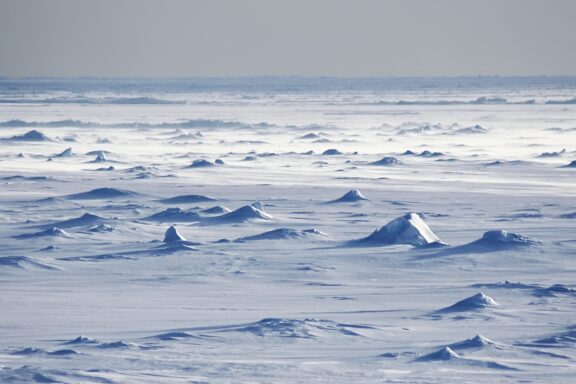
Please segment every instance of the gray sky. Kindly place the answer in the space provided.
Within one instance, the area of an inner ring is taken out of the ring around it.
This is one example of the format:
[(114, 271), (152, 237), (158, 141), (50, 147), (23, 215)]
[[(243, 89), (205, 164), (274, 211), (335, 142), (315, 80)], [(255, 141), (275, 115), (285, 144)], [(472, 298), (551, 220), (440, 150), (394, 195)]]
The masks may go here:
[(473, 75), (576, 75), (576, 0), (315, 0), (0, 0), (0, 76), (245, 76), (264, 75), (341, 76), (450, 76)]

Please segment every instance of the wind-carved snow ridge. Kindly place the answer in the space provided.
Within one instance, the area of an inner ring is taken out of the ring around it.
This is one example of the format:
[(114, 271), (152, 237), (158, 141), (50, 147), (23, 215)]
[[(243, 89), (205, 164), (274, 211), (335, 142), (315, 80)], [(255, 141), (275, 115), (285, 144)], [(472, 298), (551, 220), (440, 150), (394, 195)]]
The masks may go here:
[(44, 263), (29, 257), (25, 256), (0, 256), (0, 271), (4, 267), (8, 267), (16, 269), (20, 269), (24, 270), (29, 269), (54, 270), (58, 270), (58, 268), (54, 266), (50, 265)]
[(328, 320), (312, 319), (304, 319), (266, 318), (257, 322), (244, 326), (225, 329), (221, 332), (231, 332), (247, 334), (262, 337), (278, 337), (287, 338), (310, 339), (325, 337), (332, 335), (339, 335), (361, 337), (362, 330), (371, 330), (375, 328), (369, 326), (349, 324), (343, 324)]
[(517, 246), (531, 246), (536, 245), (541, 243), (538, 241), (522, 235), (501, 230), (495, 230), (493, 231), (489, 231), (484, 233), (481, 239), (479, 239), (475, 244), (482, 244), (482, 245), (499, 247), (500, 246), (508, 246), (512, 247)]
[(367, 237), (349, 242), (352, 245), (379, 246), (402, 244), (411, 245), (415, 247), (432, 247), (445, 245), (432, 231), (418, 213), (409, 213), (393, 220)]
[(308, 238), (312, 236), (319, 237), (328, 237), (328, 235), (316, 229), (311, 229), (299, 230), (288, 228), (281, 228), (269, 231), (255, 235), (238, 238), (236, 241), (243, 242), (249, 241), (268, 240), (274, 240), (297, 239), (303, 239)]
[(62, 221), (49, 225), (49, 227), (66, 228), (70, 228), (86, 226), (104, 224), (109, 220), (96, 215), (91, 213), (84, 213), (82, 216)]
[(197, 212), (190, 210), (184, 210), (178, 207), (173, 208), (168, 208), (164, 210), (151, 215), (143, 219), (148, 221), (169, 222), (196, 222), (202, 219)]
[(14, 238), (23, 239), (30, 239), (44, 237), (53, 237), (72, 238), (72, 235), (62, 229), (55, 227), (51, 227), (43, 231), (33, 233), (25, 234), (14, 236)]

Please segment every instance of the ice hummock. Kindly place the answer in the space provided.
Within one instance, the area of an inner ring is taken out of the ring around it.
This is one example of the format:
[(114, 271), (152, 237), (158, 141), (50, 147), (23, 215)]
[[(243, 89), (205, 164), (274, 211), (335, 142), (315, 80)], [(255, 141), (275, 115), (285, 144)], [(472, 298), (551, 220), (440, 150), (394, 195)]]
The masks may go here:
[(170, 226), (166, 232), (164, 238), (163, 242), (166, 243), (170, 243), (186, 241), (185, 237), (180, 234), (175, 226)]
[(353, 241), (353, 244), (378, 246), (383, 245), (405, 244), (420, 247), (439, 246), (444, 245), (417, 213), (409, 213), (393, 220), (367, 237)]
[(488, 308), (498, 308), (501, 306), (493, 298), (481, 292), (472, 296), (457, 302), (450, 306), (437, 311), (439, 313), (460, 312), (481, 310)]
[(356, 202), (364, 200), (368, 200), (360, 191), (356, 189), (353, 189), (347, 192), (339, 198), (335, 200), (331, 201), (331, 203), (348, 202)]

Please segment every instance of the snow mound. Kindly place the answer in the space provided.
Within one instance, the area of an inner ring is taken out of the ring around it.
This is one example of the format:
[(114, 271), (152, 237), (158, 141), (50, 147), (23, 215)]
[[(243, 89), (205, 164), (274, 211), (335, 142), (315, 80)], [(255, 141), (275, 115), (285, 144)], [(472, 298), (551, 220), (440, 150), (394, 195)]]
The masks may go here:
[(414, 213), (409, 213), (393, 220), (367, 237), (359, 240), (352, 241), (353, 244), (368, 245), (387, 245), (402, 244), (411, 245), (417, 247), (427, 247), (444, 245), (436, 235), (431, 230), (418, 214)]
[(24, 269), (33, 268), (47, 270), (57, 270), (58, 268), (39, 262), (31, 258), (24, 256), (0, 256), (0, 268), (5, 267), (9, 267), (19, 269)]
[(231, 210), (226, 207), (219, 205), (202, 210), (201, 212), (204, 214), (215, 215), (225, 214), (231, 212)]
[(3, 140), (12, 141), (35, 142), (51, 142), (52, 140), (48, 137), (42, 133), (36, 130), (32, 130), (25, 133), (26, 134), (12, 136), (12, 137), (6, 138)]
[(501, 230), (495, 230), (493, 231), (488, 231), (483, 234), (482, 238), (476, 241), (472, 244), (480, 245), (488, 247), (493, 247), (497, 248), (506, 247), (516, 247), (531, 246), (536, 245), (541, 243), (538, 241), (522, 235)]
[(168, 204), (184, 204), (204, 202), (215, 201), (217, 200), (208, 196), (191, 194), (192, 195), (181, 195), (170, 198), (159, 200), (163, 203)]
[(554, 285), (537, 289), (535, 293), (538, 296), (555, 296), (555, 297), (563, 295), (576, 295), (576, 289), (570, 287), (563, 284), (552, 284)]
[(213, 167), (217, 164), (208, 160), (202, 159), (197, 159), (192, 162), (192, 164), (185, 168), (200, 168)]
[(298, 139), (306, 140), (311, 139), (318, 139), (322, 138), (321, 133), (309, 133), (307, 134), (306, 134), (297, 138)]
[(257, 322), (241, 327), (224, 330), (249, 334), (261, 337), (272, 337), (293, 338), (312, 339), (333, 334), (338, 334), (348, 336), (362, 336), (358, 331), (365, 328), (371, 329), (371, 327), (342, 324), (327, 320), (307, 319), (302, 320), (279, 318), (266, 318)]
[(280, 228), (273, 230), (269, 231), (256, 235), (244, 237), (237, 239), (237, 241), (247, 241), (270, 240), (299, 239), (302, 239), (307, 237), (316, 235), (323, 236), (329, 236), (322, 232), (315, 229), (298, 230), (294, 229), (286, 228)]
[(51, 236), (54, 237), (60, 237), (71, 238), (72, 236), (64, 230), (57, 227), (51, 227), (43, 231), (15, 236), (15, 238), (22, 239), (27, 239), (43, 237)]
[(356, 202), (364, 200), (368, 200), (359, 190), (355, 189), (349, 191), (339, 198), (335, 200), (331, 201), (331, 203), (350, 202)]
[(501, 306), (492, 298), (481, 292), (480, 293), (457, 302), (451, 306), (442, 309), (438, 311), (439, 313), (460, 312), (473, 311), (480, 310), (488, 308), (497, 308)]
[(215, 217), (214, 219), (219, 221), (228, 222), (242, 222), (252, 220), (270, 220), (274, 218), (272, 216), (260, 209), (259, 209), (252, 205), (248, 205), (239, 208), (236, 210), (220, 216)]
[(105, 223), (106, 219), (96, 215), (89, 213), (85, 213), (79, 217), (66, 220), (52, 224), (53, 227), (64, 228), (69, 228), (85, 226), (94, 225)]
[(454, 343), (448, 346), (450, 349), (455, 350), (470, 349), (477, 348), (479, 349), (489, 347), (497, 347), (498, 344), (491, 340), (479, 334), (471, 338), (464, 340), (460, 342)]
[(342, 155), (343, 153), (337, 149), (327, 149), (321, 154), (324, 155)]
[(170, 243), (186, 241), (186, 239), (180, 234), (175, 226), (170, 226), (166, 232), (164, 238), (163, 242), (166, 243)]
[(377, 161), (369, 163), (370, 165), (383, 166), (387, 166), (400, 165), (403, 163), (394, 157), (383, 157), (383, 158)]
[(122, 198), (134, 196), (137, 194), (132, 191), (114, 188), (109, 188), (99, 188), (91, 190), (86, 192), (69, 195), (67, 197), (68, 199), (77, 200), (104, 199)]
[(54, 157), (59, 158), (68, 158), (73, 156), (72, 148), (70, 147), (60, 153), (54, 156)]
[(416, 359), (417, 362), (440, 361), (445, 361), (462, 358), (461, 356), (454, 351), (449, 347), (444, 347), (439, 350), (422, 356)]
[(576, 168), (576, 160), (574, 160), (569, 163), (569, 164), (562, 166), (562, 168)]
[(195, 222), (200, 220), (200, 216), (195, 212), (182, 209), (177, 207), (175, 208), (169, 208), (145, 218), (145, 220), (164, 222)]

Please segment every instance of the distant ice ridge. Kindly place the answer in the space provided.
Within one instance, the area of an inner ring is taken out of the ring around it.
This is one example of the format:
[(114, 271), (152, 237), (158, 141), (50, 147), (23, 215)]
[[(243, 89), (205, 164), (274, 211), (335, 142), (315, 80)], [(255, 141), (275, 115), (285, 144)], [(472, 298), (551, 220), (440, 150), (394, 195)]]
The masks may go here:
[(357, 240), (352, 241), (351, 244), (379, 246), (380, 245), (406, 244), (418, 247), (443, 246), (444, 245), (417, 213), (409, 213), (393, 220), (367, 237)]
[(82, 128), (86, 127), (119, 128), (184, 128), (244, 128), (257, 127), (263, 128), (275, 126), (275, 125), (263, 122), (253, 124), (237, 121), (213, 119), (193, 119), (170, 122), (160, 122), (156, 123), (146, 122), (137, 122), (137, 121), (118, 123), (105, 123), (71, 119), (50, 121), (31, 121), (15, 119), (0, 122), (0, 127), (26, 128), (27, 127), (73, 127)]

